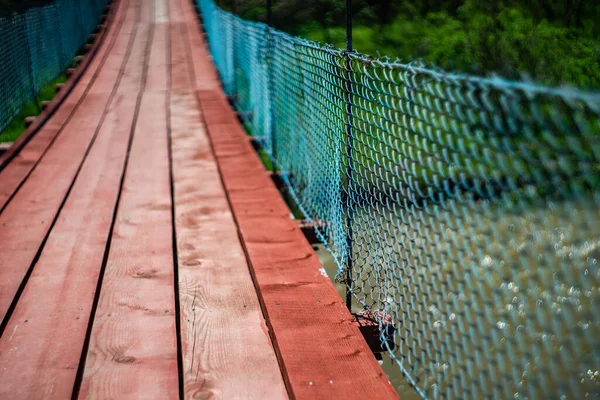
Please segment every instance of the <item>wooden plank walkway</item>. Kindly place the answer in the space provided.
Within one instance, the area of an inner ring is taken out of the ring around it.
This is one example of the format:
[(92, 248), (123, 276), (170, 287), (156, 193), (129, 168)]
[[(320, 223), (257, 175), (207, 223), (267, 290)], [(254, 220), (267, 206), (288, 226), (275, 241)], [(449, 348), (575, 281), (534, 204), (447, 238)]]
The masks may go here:
[(221, 89), (190, 0), (115, 0), (103, 39), (85, 71), (63, 102), (0, 173), (0, 399), (80, 398), (159, 399), (192, 398), (396, 398), (395, 393), (327, 277), (322, 276), (316, 256), (289, 215), (289, 211), (251, 147)]

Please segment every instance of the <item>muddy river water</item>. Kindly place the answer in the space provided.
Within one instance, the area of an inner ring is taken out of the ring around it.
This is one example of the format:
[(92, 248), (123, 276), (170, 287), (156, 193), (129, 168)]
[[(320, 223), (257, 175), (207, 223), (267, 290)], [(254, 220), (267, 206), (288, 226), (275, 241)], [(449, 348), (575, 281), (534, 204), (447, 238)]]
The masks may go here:
[[(486, 204), (467, 204), (445, 210), (411, 210), (411, 214), (374, 208), (357, 210), (353, 251), (356, 259), (354, 275), (357, 301), (353, 305), (353, 313), (361, 310), (382, 311), (391, 316), (396, 327), (394, 350), (379, 361), (402, 399), (433, 398), (600, 399), (600, 212), (594, 198), (576, 200), (547, 203), (540, 207), (514, 209)], [(338, 270), (333, 258), (323, 246), (317, 246), (317, 253), (329, 276), (333, 278)], [(335, 285), (344, 298), (345, 284)]]

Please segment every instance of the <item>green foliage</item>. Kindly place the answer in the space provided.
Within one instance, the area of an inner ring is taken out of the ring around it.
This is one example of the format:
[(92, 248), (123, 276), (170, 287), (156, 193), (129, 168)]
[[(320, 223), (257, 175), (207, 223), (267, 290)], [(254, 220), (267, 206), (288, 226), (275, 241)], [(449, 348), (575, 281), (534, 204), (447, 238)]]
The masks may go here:
[[(404, 61), (421, 59), (446, 69), (482, 75), (498, 75), (512, 79), (530, 79), (548, 85), (572, 85), (587, 89), (600, 89), (600, 2), (596, 0), (400, 0), (396, 1), (376, 0), (353, 0), (354, 31), (353, 36), (354, 48), (366, 54), (396, 57)], [(344, 12), (344, 1), (328, 0), (273, 0), (275, 26), (292, 34), (299, 34), (312, 40), (331, 43), (339, 47), (345, 47)], [(241, 3), (237, 0), (223, 0), (224, 4), (245, 18), (264, 21), (264, 0), (252, 0)]]
[(56, 93), (56, 84), (66, 82), (67, 78), (65, 74), (62, 74), (49, 84), (41, 89), (36, 99), (25, 105), (18, 115), (13, 118), (11, 122), (7, 125), (5, 129), (0, 132), (0, 142), (14, 142), (25, 130), (25, 118), (29, 116), (37, 116), (41, 110), (41, 103), (44, 101), (48, 101), (52, 99)]

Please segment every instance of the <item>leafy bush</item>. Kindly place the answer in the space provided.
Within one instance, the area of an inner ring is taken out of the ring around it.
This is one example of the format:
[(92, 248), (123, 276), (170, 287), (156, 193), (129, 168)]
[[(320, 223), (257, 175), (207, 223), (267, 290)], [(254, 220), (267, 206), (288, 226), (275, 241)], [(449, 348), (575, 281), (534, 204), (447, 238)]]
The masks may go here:
[[(353, 0), (354, 48), (368, 54), (396, 57), (406, 61), (421, 59), (447, 69), (482, 75), (498, 75), (513, 79), (529, 79), (549, 85), (572, 85), (587, 89), (600, 89), (600, 2), (593, 0), (418, 0), (411, 1)], [(313, 40), (332, 43), (338, 47), (345, 47), (345, 28), (344, 1), (328, 0), (273, 0), (275, 26), (292, 34), (299, 34)], [(221, 4), (246, 18), (265, 21), (264, 0), (249, 0), (242, 3), (235, 0), (223, 0)]]

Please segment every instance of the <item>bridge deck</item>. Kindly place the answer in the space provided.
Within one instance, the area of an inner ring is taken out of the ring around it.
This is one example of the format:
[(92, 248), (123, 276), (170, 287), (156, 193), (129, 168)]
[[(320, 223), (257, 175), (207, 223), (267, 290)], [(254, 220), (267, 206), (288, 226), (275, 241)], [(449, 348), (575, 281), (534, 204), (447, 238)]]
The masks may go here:
[(62, 105), (0, 173), (0, 335), (0, 398), (66, 398), (73, 396), (104, 398), (247, 398), (394, 398), (394, 393), (328, 279), (320, 274), (318, 261), (259, 162), (220, 89), (192, 6), (188, 0), (116, 0), (111, 21), (96, 55)]

